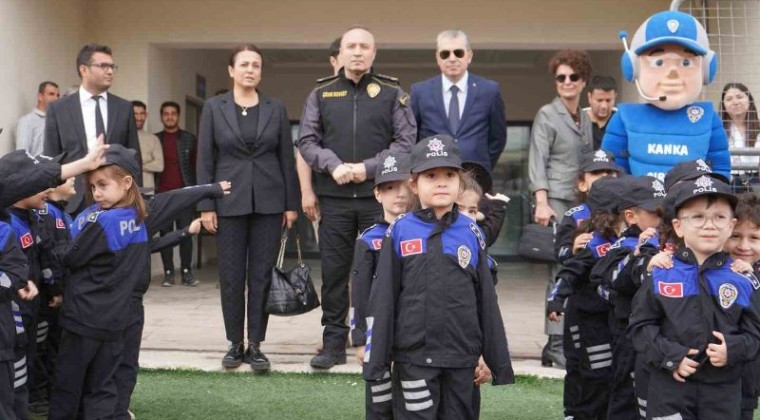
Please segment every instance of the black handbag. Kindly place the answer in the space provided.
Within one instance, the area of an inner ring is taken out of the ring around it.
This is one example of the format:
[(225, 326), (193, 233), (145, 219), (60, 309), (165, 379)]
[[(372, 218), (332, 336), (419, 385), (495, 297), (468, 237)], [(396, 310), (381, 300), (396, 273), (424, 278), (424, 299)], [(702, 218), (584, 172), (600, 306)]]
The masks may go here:
[(277, 262), (271, 273), (271, 279), (265, 309), (270, 315), (289, 316), (304, 314), (320, 306), (319, 298), (310, 275), (311, 268), (303, 262), (301, 253), (299, 236), (296, 231), (296, 241), (298, 258), (296, 266), (287, 271), (283, 269), (284, 256), (288, 237), (288, 228), (283, 230)]
[(534, 223), (524, 226), (521, 235), (517, 250), (518, 255), (533, 260), (545, 262), (557, 262), (555, 251), (556, 222), (552, 219), (549, 226)]

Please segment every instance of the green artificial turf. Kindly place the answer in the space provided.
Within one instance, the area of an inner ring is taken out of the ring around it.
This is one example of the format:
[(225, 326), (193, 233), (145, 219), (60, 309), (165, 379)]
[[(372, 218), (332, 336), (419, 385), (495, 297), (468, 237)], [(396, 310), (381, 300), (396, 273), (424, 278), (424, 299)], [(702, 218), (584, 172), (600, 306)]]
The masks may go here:
[[(281, 374), (258, 375), (234, 373), (212, 373), (193, 371), (141, 370), (133, 397), (131, 407), (138, 420), (207, 419), (296, 419), (300, 420), (323, 419), (364, 419), (364, 383), (358, 375), (335, 374)], [(562, 418), (562, 381), (529, 377), (519, 377), (516, 385), (494, 387), (482, 386), (481, 419), (535, 420)]]

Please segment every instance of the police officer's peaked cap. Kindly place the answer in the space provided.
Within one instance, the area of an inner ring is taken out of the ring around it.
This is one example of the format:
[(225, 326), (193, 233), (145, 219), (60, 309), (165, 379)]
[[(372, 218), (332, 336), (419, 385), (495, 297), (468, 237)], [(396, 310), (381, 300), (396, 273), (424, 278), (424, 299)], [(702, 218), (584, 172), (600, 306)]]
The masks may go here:
[(106, 163), (101, 166), (115, 165), (120, 167), (125, 170), (136, 179), (138, 178), (141, 171), (136, 158), (137, 152), (133, 149), (127, 148), (119, 144), (111, 144), (105, 152), (105, 157)]
[(581, 172), (594, 172), (606, 170), (607, 171), (622, 172), (620, 167), (616, 165), (614, 157), (611, 153), (601, 150), (586, 149), (581, 156)]
[(617, 212), (623, 208), (621, 199), (630, 189), (629, 182), (633, 178), (629, 176), (624, 178), (606, 177), (598, 179), (593, 183), (589, 192), (587, 200), (587, 204), (592, 212), (599, 210)]
[(658, 207), (662, 205), (663, 201), (666, 196), (666, 190), (663, 184), (659, 179), (649, 176), (641, 176), (637, 177), (628, 177), (625, 179), (626, 185), (626, 194), (621, 195), (621, 208), (624, 209), (632, 207), (637, 207), (652, 212), (656, 211)]
[(710, 50), (707, 32), (697, 19), (689, 14), (678, 11), (665, 11), (654, 14), (641, 25), (632, 38), (630, 48), (635, 54), (639, 55), (649, 49), (665, 43), (674, 43), (689, 49), (701, 56), (707, 55)]
[(435, 135), (426, 138), (415, 144), (412, 150), (412, 154), (411, 173), (419, 173), (434, 168), (440, 167), (462, 169), (461, 162), (461, 153), (459, 148), (455, 141), (452, 137), (445, 135)]

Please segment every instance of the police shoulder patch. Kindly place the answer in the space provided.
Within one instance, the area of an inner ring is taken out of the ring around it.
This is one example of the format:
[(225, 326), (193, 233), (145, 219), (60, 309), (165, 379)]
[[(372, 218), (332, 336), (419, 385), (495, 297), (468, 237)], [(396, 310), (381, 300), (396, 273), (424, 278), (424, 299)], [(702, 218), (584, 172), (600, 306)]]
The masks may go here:
[(96, 222), (100, 214), (104, 212), (102, 211), (94, 211), (88, 216), (87, 221), (90, 222)]
[(403, 107), (407, 107), (410, 101), (410, 95), (406, 93), (403, 93), (399, 98), (398, 100), (400, 105)]
[(406, 213), (404, 213), (398, 216), (394, 220), (389, 226), (385, 234), (385, 236), (389, 238), (392, 236), (392, 232), (396, 223), (400, 220), (404, 218), (406, 215)]
[(571, 216), (576, 213), (583, 210), (584, 208), (584, 206), (576, 206), (566, 211), (565, 214), (567, 216)]
[(760, 289), (760, 280), (752, 273), (741, 273), (741, 275), (747, 279), (752, 285), (753, 289), (758, 290), (756, 289)]
[(484, 250), (485, 250), (486, 246), (485, 239), (483, 234), (479, 227), (474, 223), (470, 223), (469, 226), (471, 230), (475, 235), (478, 240), (480, 248)]

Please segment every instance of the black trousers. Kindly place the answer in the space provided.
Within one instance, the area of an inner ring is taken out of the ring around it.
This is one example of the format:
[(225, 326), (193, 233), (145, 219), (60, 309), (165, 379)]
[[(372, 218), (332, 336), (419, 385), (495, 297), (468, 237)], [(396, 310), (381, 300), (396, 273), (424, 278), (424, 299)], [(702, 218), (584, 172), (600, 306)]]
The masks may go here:
[(606, 420), (609, 397), (609, 383), (612, 373), (612, 338), (609, 327), (607, 310), (596, 312), (587, 312), (583, 310), (584, 302), (589, 296), (579, 296), (578, 320), (580, 348), (579, 393), (575, 405), (575, 412), (574, 416), (576, 420)]
[(754, 411), (758, 406), (758, 397), (760, 393), (760, 359), (757, 358), (749, 362), (745, 363), (741, 378), (742, 388), (742, 400), (741, 404), (742, 414), (741, 419), (752, 419)]
[[(264, 342), (268, 323), (268, 314), (264, 311), (270, 279), (271, 271), (275, 264), (278, 255), (282, 225), (282, 214), (267, 215), (254, 213), (250, 215), (218, 218), (218, 230), (216, 236), (218, 251), (221, 301), (227, 339), (232, 342), (242, 342), (244, 337), (244, 327), (247, 313), (248, 340), (252, 342)], [(245, 294), (247, 285), (248, 290), (247, 299)]]
[(27, 349), (24, 345), (23, 347), (16, 347), (15, 352), (15, 357), (12, 365), (13, 373), (12, 379), (13, 393), (13, 400), (12, 407), (15, 414), (15, 418), (19, 420), (24, 420), (28, 419), (29, 392), (28, 381), (30, 373), (30, 368), (28, 364)]
[(365, 405), (366, 420), (393, 420), (393, 404), (392, 400), (394, 396), (398, 391), (394, 389), (394, 383), (390, 372), (387, 372), (381, 381), (366, 382)]
[(321, 303), (323, 314), (321, 322), (324, 327), (323, 336), (323, 349), (341, 352), (345, 350), (349, 329), (345, 322), (349, 309), (349, 276), (355, 243), (359, 233), (374, 224), (382, 214), (382, 208), (374, 198), (337, 198), (320, 196), (321, 218), (319, 228), (319, 245), (322, 267), (322, 276)]
[(648, 398), (649, 386), (650, 366), (644, 361), (642, 357), (636, 357), (635, 361), (634, 378), (634, 386), (640, 419), (645, 419), (647, 415)]
[[(172, 223), (164, 229), (160, 230), (161, 237), (173, 231), (175, 224), (177, 230), (183, 229), (191, 224), (195, 216), (195, 210), (191, 208), (182, 211)], [(192, 236), (189, 236), (179, 244), (180, 252), (181, 269), (191, 268), (192, 262), (193, 247)], [(163, 262), (164, 272), (169, 271), (174, 272), (174, 246), (160, 251), (162, 262)]]
[(103, 341), (78, 335), (63, 328), (56, 367), (55, 382), (50, 402), (49, 420), (69, 420), (77, 418), (80, 413), (79, 406), (81, 400), (82, 406), (81, 414), (86, 419), (98, 419), (113, 418), (117, 400), (117, 392), (114, 376), (122, 356), (123, 344), (121, 337), (112, 341)]
[(420, 366), (404, 363), (395, 363), (394, 368), (394, 381), (397, 392), (393, 402), (395, 419), (402, 420), (410, 419), (419, 420), (444, 420), (448, 419), (465, 420), (477, 419), (479, 409), (473, 406), (479, 400), (475, 398), (474, 368), (439, 368)]
[(580, 393), (580, 353), (581, 345), (579, 328), (578, 311), (576, 303), (577, 296), (571, 295), (566, 301), (564, 317), (563, 345), (563, 350), (566, 361), (565, 367), (566, 373), (563, 385), (563, 399), (564, 413), (566, 417), (571, 417), (575, 415), (576, 411), (575, 407)]
[(124, 342), (121, 361), (119, 364), (114, 377), (118, 397), (115, 412), (115, 419), (120, 420), (129, 420), (130, 418), (128, 411), (130, 405), (131, 397), (135, 387), (139, 368), (139, 356), (142, 334), (144, 326), (144, 307), (141, 299), (130, 298), (129, 312), (127, 315), (129, 319), (128, 325), (124, 332), (123, 337)]
[(615, 338), (613, 348), (613, 370), (610, 385), (610, 392), (608, 408), (608, 418), (612, 419), (629, 420), (637, 420), (641, 418), (634, 388), (636, 356), (632, 341), (625, 335), (625, 328), (620, 322), (619, 325), (615, 325), (613, 333)]
[(672, 372), (661, 370), (651, 370), (649, 377), (649, 385), (647, 415), (646, 419), (668, 418), (688, 420), (736, 419), (740, 417), (741, 391), (741, 379), (726, 383), (710, 384), (691, 380), (681, 383), (672, 378)]
[(0, 362), (0, 418), (4, 419), (15, 420), (16, 418), (14, 411), (14, 360), (5, 360)]

